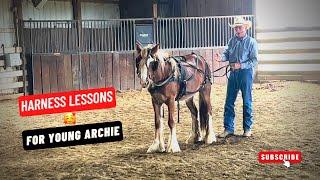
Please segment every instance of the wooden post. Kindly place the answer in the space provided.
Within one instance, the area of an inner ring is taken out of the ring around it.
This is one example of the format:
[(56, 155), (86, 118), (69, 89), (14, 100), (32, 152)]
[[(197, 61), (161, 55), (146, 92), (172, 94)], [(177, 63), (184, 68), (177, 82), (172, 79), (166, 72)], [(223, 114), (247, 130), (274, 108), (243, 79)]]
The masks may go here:
[(23, 74), (22, 78), (23, 82), (23, 94), (25, 95), (29, 95), (26, 84), (27, 82), (26, 75), (27, 77), (26, 70), (26, 63), (27, 65), (26, 58), (24, 42), (23, 25), (22, 2), (22, 0), (13, 0), (12, 3), (12, 8), (14, 24), (15, 34), (15, 38), (16, 44), (15, 42), (16, 47), (22, 47), (22, 56), (21, 54), (22, 62), (22, 70)]
[(157, 18), (158, 17), (157, 10), (157, 4), (155, 3), (153, 3), (153, 18)]
[(73, 19), (76, 20), (80, 20), (82, 19), (81, 14), (81, 0), (72, 0), (73, 14)]
[(157, 43), (156, 40), (156, 36), (155, 32), (156, 34), (157, 24), (157, 16), (158, 18), (157, 9), (157, 4), (155, 0), (153, 3), (153, 43)]

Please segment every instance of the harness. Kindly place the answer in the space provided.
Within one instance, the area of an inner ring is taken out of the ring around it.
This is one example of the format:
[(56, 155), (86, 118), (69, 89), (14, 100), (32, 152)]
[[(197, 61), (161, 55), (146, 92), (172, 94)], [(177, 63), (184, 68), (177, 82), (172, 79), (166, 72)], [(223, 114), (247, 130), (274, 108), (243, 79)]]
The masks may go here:
[[(174, 59), (178, 66), (179, 70), (179, 76), (177, 77), (176, 78), (173, 71), (170, 76), (164, 80), (163, 80), (159, 82), (153, 82), (150, 87), (149, 85), (148, 91), (151, 93), (159, 92), (162, 88), (164, 86), (171, 82), (175, 81), (179, 83), (179, 90), (178, 94), (175, 99), (176, 102), (177, 100), (178, 123), (180, 122), (180, 105), (179, 101), (183, 96), (196, 93), (203, 89), (206, 83), (211, 83), (212, 85), (210, 69), (208, 64), (202, 56), (203, 61), (204, 59), (205, 65), (205, 69), (204, 71), (198, 68), (199, 59), (199, 55), (193, 53), (191, 53), (196, 55), (196, 65), (194, 65), (188, 62), (184, 56), (176, 56), (168, 57)], [(187, 82), (191, 80), (194, 76), (195, 73), (192, 73), (190, 77), (187, 77), (186, 69), (186, 65), (194, 69), (199, 72), (205, 77), (204, 80), (198, 89), (194, 91), (187, 91), (186, 86), (187, 86)], [(165, 59), (166, 62), (169, 59)], [(164, 117), (164, 114), (162, 114), (162, 117)], [(185, 65), (182, 64), (184, 63)], [(163, 111), (164, 113), (164, 108)]]
[[(178, 95), (176, 96), (175, 101), (179, 101), (183, 96), (196, 93), (202, 89), (206, 83), (210, 82), (212, 85), (211, 79), (211, 75), (212, 74), (208, 73), (209, 67), (206, 61), (204, 61), (205, 63), (205, 69), (204, 71), (200, 69), (197, 67), (199, 62), (198, 63), (199, 59), (197, 54), (196, 57), (196, 65), (194, 65), (188, 62), (184, 56), (175, 56), (169, 57), (175, 60), (178, 66), (179, 70), (179, 76), (177, 77), (174, 76), (174, 72), (172, 72), (170, 76), (167, 78), (159, 82), (154, 82), (149, 86), (148, 90), (150, 93), (159, 92), (162, 88), (164, 86), (171, 82), (175, 81), (179, 83), (180, 88), (179, 89)], [(199, 72), (205, 76), (204, 80), (201, 85), (197, 90), (193, 91), (187, 91), (186, 86), (188, 81), (189, 81), (194, 77), (194, 73), (189, 77), (187, 77), (186, 70), (186, 66), (188, 66)], [(169, 59), (165, 59), (166, 62)], [(182, 64), (184, 63), (185, 65)]]

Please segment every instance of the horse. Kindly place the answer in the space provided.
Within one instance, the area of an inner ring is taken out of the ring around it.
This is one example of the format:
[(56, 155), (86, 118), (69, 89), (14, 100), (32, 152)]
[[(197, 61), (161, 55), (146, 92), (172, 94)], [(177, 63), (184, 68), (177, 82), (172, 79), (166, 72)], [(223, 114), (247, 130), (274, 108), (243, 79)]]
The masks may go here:
[[(176, 134), (176, 124), (174, 120), (175, 106), (175, 101), (185, 101), (187, 106), (191, 113), (192, 123), (192, 133), (190, 138), (195, 144), (203, 141), (207, 144), (211, 144), (217, 140), (213, 130), (212, 119), (212, 110), (210, 98), (212, 81), (211, 80), (211, 72), (207, 63), (203, 57), (195, 54), (191, 54), (183, 56), (172, 57), (164, 55), (165, 54), (161, 52), (159, 44), (145, 47), (143, 47), (137, 42), (136, 47), (137, 54), (136, 61), (136, 72), (139, 77), (142, 88), (147, 88), (152, 98), (152, 103), (154, 112), (155, 130), (155, 137), (153, 142), (148, 149), (146, 153), (163, 152), (171, 152), (173, 153), (181, 151)], [(163, 109), (161, 107), (166, 104), (168, 108), (168, 125), (170, 129), (170, 133), (166, 150), (165, 147), (162, 129), (162, 124), (163, 118), (162, 114)], [(194, 96), (199, 93), (199, 109), (194, 102)], [(201, 132), (205, 132), (203, 137)]]

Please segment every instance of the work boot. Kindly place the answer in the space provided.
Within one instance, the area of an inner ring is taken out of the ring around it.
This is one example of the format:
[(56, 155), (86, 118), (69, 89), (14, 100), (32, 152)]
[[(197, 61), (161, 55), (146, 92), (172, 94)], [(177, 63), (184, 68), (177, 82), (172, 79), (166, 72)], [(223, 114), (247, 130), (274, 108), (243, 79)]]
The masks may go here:
[(233, 133), (229, 132), (225, 130), (223, 130), (225, 131), (217, 136), (220, 138), (225, 138), (230, 135), (233, 135)]
[(252, 135), (252, 131), (250, 130), (248, 130), (244, 132), (243, 135), (245, 137), (251, 137)]

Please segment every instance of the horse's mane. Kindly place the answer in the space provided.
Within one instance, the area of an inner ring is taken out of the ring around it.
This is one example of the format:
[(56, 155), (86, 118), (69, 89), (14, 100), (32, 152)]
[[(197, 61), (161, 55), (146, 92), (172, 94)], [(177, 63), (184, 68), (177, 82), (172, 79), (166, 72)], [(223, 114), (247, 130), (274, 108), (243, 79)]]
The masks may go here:
[[(174, 59), (170, 57), (170, 54), (160, 49), (159, 49), (155, 55), (155, 56), (160, 62), (161, 67), (163, 68), (165, 67), (165, 63), (168, 62), (170, 64), (171, 68), (174, 73), (175, 77), (178, 77), (179, 73), (178, 65)], [(141, 50), (141, 55), (143, 59), (147, 59), (148, 51), (154, 46), (151, 44), (149, 44)], [(146, 63), (145, 61), (144, 63)]]

